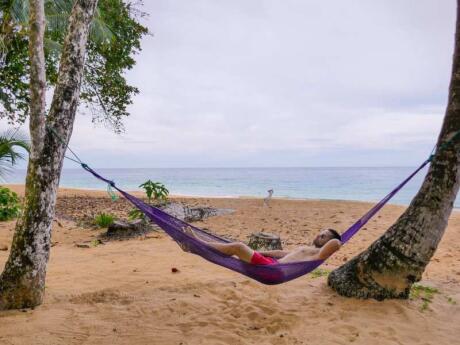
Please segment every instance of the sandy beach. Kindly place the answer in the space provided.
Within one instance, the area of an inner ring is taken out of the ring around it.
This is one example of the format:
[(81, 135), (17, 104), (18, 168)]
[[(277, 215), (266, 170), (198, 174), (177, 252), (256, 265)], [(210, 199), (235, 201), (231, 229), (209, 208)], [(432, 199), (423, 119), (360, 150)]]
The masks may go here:
[[(430, 301), (419, 296), (409, 300), (374, 301), (342, 298), (326, 286), (326, 276), (308, 275), (279, 286), (265, 286), (193, 255), (182, 252), (178, 246), (162, 232), (153, 232), (146, 236), (122, 241), (112, 241), (87, 248), (76, 247), (76, 243), (90, 243), (103, 231), (85, 227), (81, 221), (103, 211), (125, 216), (131, 207), (124, 199), (112, 202), (105, 192), (60, 189), (46, 287), (46, 298), (44, 304), (32, 310), (0, 312), (0, 344), (183, 344), (379, 344), (456, 344), (460, 336), (460, 211), (453, 212), (443, 239), (420, 284), (438, 289)], [(262, 200), (251, 198), (179, 198), (188, 204), (236, 209), (233, 214), (210, 218), (196, 225), (245, 242), (250, 233), (258, 231), (272, 232), (281, 235), (285, 249), (309, 243), (321, 228), (330, 227), (342, 231), (370, 208), (370, 203), (337, 201), (287, 200), (274, 199), (269, 208), (262, 207)], [(389, 205), (362, 230), (354, 239), (331, 258), (323, 267), (332, 270), (364, 249), (390, 226), (405, 209), (401, 206)], [(2, 222), (0, 226), (0, 246), (10, 246), (15, 222)], [(2, 266), (9, 255), (7, 251), (0, 251), (0, 262)], [(8, 186), (21, 194), (24, 187)]]

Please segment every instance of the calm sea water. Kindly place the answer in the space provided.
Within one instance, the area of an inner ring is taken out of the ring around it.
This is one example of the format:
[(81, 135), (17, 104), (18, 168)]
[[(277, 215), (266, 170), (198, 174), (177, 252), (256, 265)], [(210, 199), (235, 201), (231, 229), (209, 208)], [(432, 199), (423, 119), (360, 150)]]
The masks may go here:
[[(96, 169), (100, 174), (113, 180), (120, 187), (127, 190), (139, 190), (138, 185), (148, 179), (164, 183), (169, 189), (172, 194), (198, 196), (254, 196), (261, 197), (267, 195), (267, 190), (272, 188), (276, 197), (378, 201), (415, 169), (407, 167), (369, 168), (338, 168), (167, 168), (145, 169)], [(67, 187), (97, 189), (106, 189), (104, 184), (82, 169), (64, 169), (60, 186)], [(416, 193), (426, 173), (426, 168), (417, 176), (393, 199), (392, 203), (407, 205)], [(7, 183), (23, 183), (25, 174), (23, 170), (17, 170), (5, 178)], [(460, 198), (457, 198), (456, 207), (460, 207)]]

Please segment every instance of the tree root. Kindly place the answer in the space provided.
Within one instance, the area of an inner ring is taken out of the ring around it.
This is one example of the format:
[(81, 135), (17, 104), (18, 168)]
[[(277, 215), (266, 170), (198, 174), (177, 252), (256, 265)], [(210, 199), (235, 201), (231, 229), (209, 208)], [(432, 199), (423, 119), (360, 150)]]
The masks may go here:
[(408, 290), (403, 292), (399, 292), (393, 289), (387, 289), (377, 284), (370, 275), (366, 275), (365, 279), (359, 279), (358, 263), (360, 257), (358, 256), (330, 273), (328, 277), (328, 285), (340, 295), (347, 297), (351, 297), (363, 299), (375, 299), (379, 301), (386, 299), (403, 299), (408, 298)]

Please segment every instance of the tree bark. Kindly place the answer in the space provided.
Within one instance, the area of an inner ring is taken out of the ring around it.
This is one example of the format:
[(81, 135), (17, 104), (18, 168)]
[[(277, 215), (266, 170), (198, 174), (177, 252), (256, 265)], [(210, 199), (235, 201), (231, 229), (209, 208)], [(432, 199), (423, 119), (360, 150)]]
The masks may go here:
[(10, 254), (0, 279), (0, 309), (13, 309), (37, 306), (42, 303), (45, 289), (46, 268), (49, 256), (52, 220), (54, 216), (56, 197), (66, 147), (71, 135), (79, 98), (89, 27), (98, 0), (76, 0), (69, 19), (69, 24), (61, 58), (59, 73), (49, 114), (45, 118), (45, 92), (46, 88), (45, 65), (43, 50), (44, 24), (44, 7), (43, 0), (31, 0), (30, 23), (30, 54), (31, 70), (30, 91), (31, 95), (30, 118), (31, 152), (29, 158), (26, 181), (26, 189), (23, 214), (17, 223)]
[(447, 108), (442, 128), (437, 143), (437, 150), (421, 188), (407, 209), (392, 227), (365, 251), (331, 273), (327, 283), (341, 295), (350, 297), (383, 299), (390, 298), (408, 298), (412, 284), (420, 280), (443, 235), (459, 189), (460, 179), (460, 142), (458, 135), (450, 144), (446, 145), (460, 130), (460, 0), (457, 1), (457, 19), (453, 63)]

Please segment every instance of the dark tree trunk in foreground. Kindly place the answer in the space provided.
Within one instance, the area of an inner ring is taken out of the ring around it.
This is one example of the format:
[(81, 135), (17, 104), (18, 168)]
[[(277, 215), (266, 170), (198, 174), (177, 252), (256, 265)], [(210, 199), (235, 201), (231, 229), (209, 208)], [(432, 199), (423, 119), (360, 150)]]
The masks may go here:
[(406, 211), (390, 229), (364, 252), (331, 273), (328, 279), (328, 284), (340, 294), (348, 297), (373, 298), (380, 300), (387, 298), (407, 298), (412, 284), (420, 280), (443, 235), (448, 222), (459, 187), (460, 179), (460, 141), (458, 137), (451, 145), (440, 147), (454, 136), (460, 129), (460, 0), (458, 0), (457, 9), (457, 18), (453, 64), (447, 109), (440, 135), (438, 141), (438, 149), (422, 186)]
[(69, 142), (79, 98), (89, 26), (98, 0), (76, 0), (69, 21), (68, 31), (63, 48), (58, 79), (49, 114), (45, 118), (45, 92), (46, 88), (45, 65), (43, 50), (44, 18), (44, 0), (30, 0), (30, 38), (29, 49), (31, 68), (30, 93), (30, 125), (31, 149), (27, 173), (25, 200), (23, 214), (17, 223), (10, 254), (0, 279), (0, 309), (12, 309), (37, 306), (42, 303), (44, 293), (47, 262), (49, 257), (51, 226), (54, 215), (57, 190), (66, 146), (54, 135), (53, 131), (59, 134), (65, 143)]

